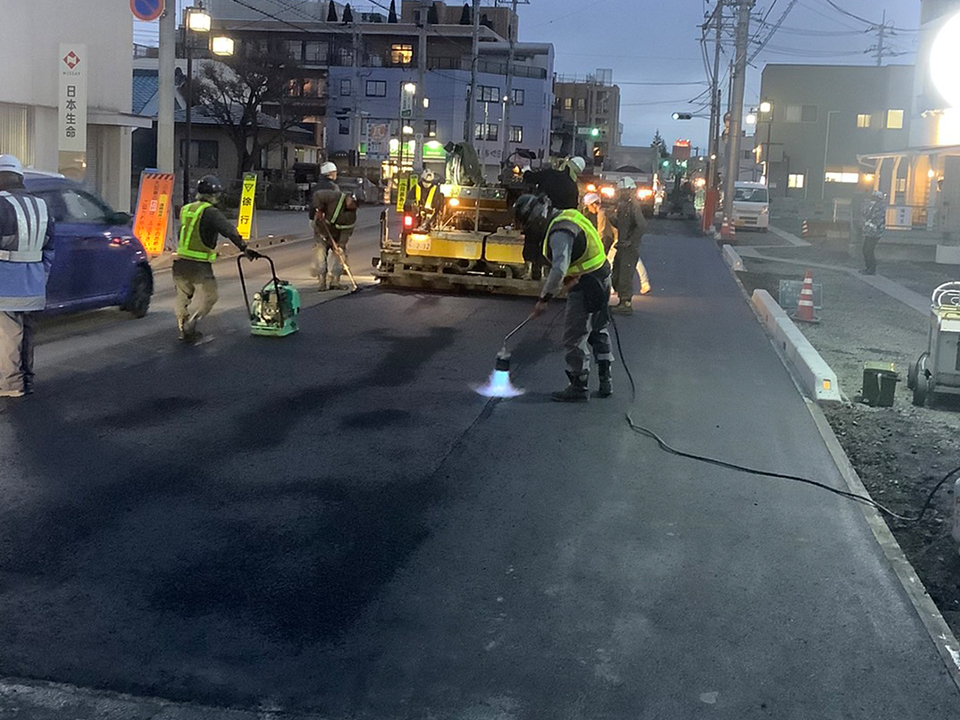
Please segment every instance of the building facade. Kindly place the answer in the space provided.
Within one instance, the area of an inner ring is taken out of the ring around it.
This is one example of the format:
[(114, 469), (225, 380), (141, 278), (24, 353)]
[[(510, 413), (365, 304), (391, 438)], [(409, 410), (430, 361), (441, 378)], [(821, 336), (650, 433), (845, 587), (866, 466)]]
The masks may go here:
[(58, 152), (59, 130), (61, 43), (83, 44), (87, 47), (86, 70), (88, 97), (85, 158), (71, 167), (75, 176), (97, 191), (115, 208), (127, 211), (131, 206), (130, 174), (132, 129), (151, 124), (131, 113), (133, 20), (127, 0), (89, 0), (83, 3), (64, 3), (57, 0), (31, 0), (31, 2), (5, 3), (0, 28), (0, 64), (4, 69), (4, 78), (0, 85), (0, 153), (11, 153), (21, 158), (25, 165), (44, 171), (57, 171), (62, 168)]
[(771, 196), (821, 200), (852, 197), (877, 187), (891, 189), (889, 178), (877, 176), (875, 168), (860, 161), (864, 155), (895, 150), (907, 146), (910, 132), (914, 66), (870, 67), (866, 66), (794, 65), (769, 64), (762, 70), (761, 103), (770, 103), (770, 112), (757, 112), (754, 153), (770, 186)]
[(553, 141), (551, 151), (556, 156), (580, 155), (600, 161), (609, 154), (611, 149), (620, 145), (622, 129), (620, 122), (620, 88), (613, 83), (612, 71), (600, 69), (583, 79), (561, 76), (556, 79), (553, 86), (554, 100), (552, 119)]

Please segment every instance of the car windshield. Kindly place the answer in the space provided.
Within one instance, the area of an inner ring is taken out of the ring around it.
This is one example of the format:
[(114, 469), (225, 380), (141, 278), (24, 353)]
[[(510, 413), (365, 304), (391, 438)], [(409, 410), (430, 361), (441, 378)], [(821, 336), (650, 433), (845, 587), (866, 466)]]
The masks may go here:
[(734, 200), (738, 202), (743, 202), (764, 203), (768, 202), (768, 194), (766, 188), (748, 188), (738, 187), (735, 191), (735, 196)]

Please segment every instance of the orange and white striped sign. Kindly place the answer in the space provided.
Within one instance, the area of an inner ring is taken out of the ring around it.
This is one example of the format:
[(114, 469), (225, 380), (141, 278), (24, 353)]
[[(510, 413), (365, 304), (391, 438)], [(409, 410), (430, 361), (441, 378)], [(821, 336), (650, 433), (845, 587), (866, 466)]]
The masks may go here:
[(174, 175), (169, 173), (161, 173), (153, 171), (143, 171), (141, 176), (136, 215), (134, 225), (134, 233), (149, 255), (158, 255), (163, 252), (167, 235), (169, 220), (170, 203), (174, 186)]

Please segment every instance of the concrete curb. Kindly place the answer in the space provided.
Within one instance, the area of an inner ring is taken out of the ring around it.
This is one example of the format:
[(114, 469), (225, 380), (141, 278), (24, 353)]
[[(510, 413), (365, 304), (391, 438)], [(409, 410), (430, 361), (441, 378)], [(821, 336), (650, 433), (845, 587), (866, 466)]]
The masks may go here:
[[(864, 516), (891, 567), (899, 580), (939, 653), (948, 673), (960, 691), (960, 644), (929, 594), (878, 510), (868, 505), (860, 504)], [(821, 408), (808, 400), (806, 404), (811, 414), (832, 459), (850, 492), (870, 498), (870, 495), (842, 447)]]
[(817, 403), (842, 403), (837, 376), (766, 290), (756, 290), (752, 296), (751, 303), (779, 348), (791, 362), (796, 370), (801, 386)]
[(722, 246), (722, 253), (725, 260), (732, 270), (739, 272), (745, 270), (741, 257), (731, 245), (727, 244)]
[(793, 234), (772, 225), (770, 225), (769, 230), (774, 234), (794, 246), (799, 247), (806, 247), (811, 245), (811, 243), (800, 238)]

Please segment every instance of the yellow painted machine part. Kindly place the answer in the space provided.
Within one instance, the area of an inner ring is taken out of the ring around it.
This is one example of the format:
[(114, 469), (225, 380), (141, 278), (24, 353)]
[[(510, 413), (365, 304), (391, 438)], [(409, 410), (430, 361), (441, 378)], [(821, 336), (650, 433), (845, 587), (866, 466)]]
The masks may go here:
[(524, 243), (522, 237), (513, 237), (492, 235), (487, 237), (484, 256), (487, 261), (501, 264), (524, 265), (523, 251)]
[(406, 239), (406, 252), (407, 256), (476, 261), (481, 259), (483, 246), (482, 240), (472, 233), (432, 233), (428, 234), (412, 233)]

